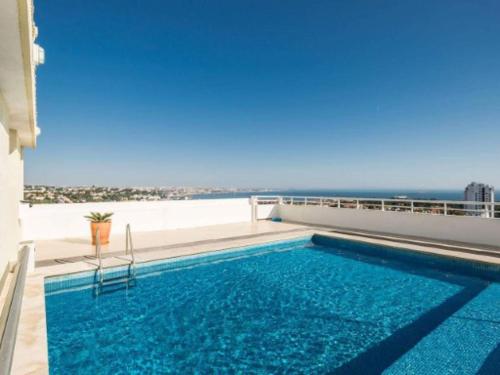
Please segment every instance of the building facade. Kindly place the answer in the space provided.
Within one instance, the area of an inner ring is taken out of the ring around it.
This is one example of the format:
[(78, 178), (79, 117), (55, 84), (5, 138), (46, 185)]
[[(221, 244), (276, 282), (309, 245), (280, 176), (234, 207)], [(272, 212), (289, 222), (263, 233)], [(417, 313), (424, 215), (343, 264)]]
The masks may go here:
[(34, 148), (39, 131), (36, 118), (36, 95), (35, 74), (36, 66), (44, 61), (44, 50), (34, 42), (38, 31), (34, 23), (33, 13), (34, 9), (32, 0), (0, 0), (0, 292), (2, 291), (7, 276), (16, 264), (21, 236), (21, 225), (19, 217), (19, 207), (23, 198), (23, 149), (27, 147)]
[[(495, 203), (495, 196), (494, 187), (483, 183), (472, 182), (465, 188), (464, 195), (464, 201), (471, 201), (489, 203)], [(494, 206), (486, 207), (483, 205), (467, 205), (466, 209), (470, 210), (474, 210), (474, 212), (469, 211), (468, 215), (494, 217)]]

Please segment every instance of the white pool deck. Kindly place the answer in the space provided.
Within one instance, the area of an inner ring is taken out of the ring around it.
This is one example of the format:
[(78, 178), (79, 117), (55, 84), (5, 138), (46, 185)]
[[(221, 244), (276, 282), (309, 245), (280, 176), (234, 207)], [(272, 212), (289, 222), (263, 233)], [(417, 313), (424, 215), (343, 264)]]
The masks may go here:
[[(327, 228), (321, 228), (297, 224), (266, 221), (259, 221), (254, 223), (228, 224), (194, 228), (148, 232), (133, 233), (134, 247), (136, 251), (136, 262), (145, 262), (226, 249), (255, 245), (268, 242), (291, 239), (316, 233), (329, 236), (406, 249), (410, 251), (430, 253), (440, 256), (466, 259), (472, 261), (487, 263), (500, 264), (500, 257), (495, 254), (490, 255), (459, 247), (451, 248), (447, 245), (442, 247), (422, 241), (401, 242), (401, 238), (387, 236), (375, 238), (354, 234), (333, 232)], [(87, 238), (74, 238), (70, 239), (36, 241), (36, 251), (37, 269), (27, 276), (14, 357), (12, 374), (48, 374), (48, 358), (45, 307), (44, 279), (51, 276), (62, 275), (97, 269), (97, 263), (93, 256), (95, 251)], [(106, 257), (103, 261), (105, 267), (112, 267), (129, 263), (121, 257), (124, 251), (125, 235), (111, 236), (110, 245), (105, 248)]]
[[(248, 222), (179, 229), (157, 231), (139, 232), (135, 233), (132, 228), (133, 245), (136, 250), (167, 248), (184, 244), (195, 244), (201, 242), (220, 240), (239, 239), (243, 240), (248, 237), (291, 232), (309, 229), (310, 227), (302, 225), (274, 222), (266, 220), (254, 223)], [(95, 247), (90, 244), (90, 231), (88, 237), (68, 238), (36, 241), (36, 261), (42, 265), (48, 261), (57, 259), (61, 260), (74, 257), (95, 256)], [(104, 256), (119, 252), (123, 252), (125, 248), (125, 233), (121, 234), (111, 235), (109, 245), (102, 246), (102, 252)]]

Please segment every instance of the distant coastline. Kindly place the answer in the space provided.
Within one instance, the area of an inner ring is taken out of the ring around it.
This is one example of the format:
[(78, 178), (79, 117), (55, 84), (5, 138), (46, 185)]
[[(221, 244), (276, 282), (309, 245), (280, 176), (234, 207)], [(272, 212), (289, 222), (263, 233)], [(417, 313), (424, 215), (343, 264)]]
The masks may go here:
[(249, 197), (253, 195), (259, 195), (263, 196), (270, 195), (321, 196), (329, 197), (333, 196), (348, 197), (373, 198), (382, 198), (389, 199), (398, 196), (407, 196), (408, 199), (423, 200), (463, 200), (464, 194), (463, 190), (428, 190), (424, 191), (406, 190), (350, 190), (344, 189), (334, 190), (298, 190), (281, 190), (261, 192), (260, 193), (252, 192), (232, 192), (224, 193), (196, 194), (191, 196), (192, 199), (209, 199), (232, 198), (242, 198)]
[(341, 197), (387, 199), (433, 200), (464, 201), (464, 191), (458, 189), (450, 190), (382, 189), (293, 189), (278, 190), (259, 188), (261, 189), (188, 187), (121, 187), (87, 186), (64, 187), (40, 185), (25, 185), (23, 202), (32, 204), (73, 203), (108, 202), (143, 201), (184, 200), (246, 198), (254, 195), (263, 196), (278, 196)]

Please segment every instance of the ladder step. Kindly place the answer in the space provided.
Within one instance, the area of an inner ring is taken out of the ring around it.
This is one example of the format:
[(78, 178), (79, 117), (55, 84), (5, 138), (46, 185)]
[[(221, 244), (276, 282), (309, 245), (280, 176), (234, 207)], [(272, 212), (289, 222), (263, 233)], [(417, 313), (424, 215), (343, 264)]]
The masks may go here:
[(128, 283), (135, 280), (133, 279), (135, 278), (127, 277), (116, 277), (114, 278), (104, 279), (101, 284), (102, 285), (110, 285), (124, 283)]
[[(126, 284), (127, 289), (131, 282), (135, 282), (135, 276), (136, 272), (135, 265), (134, 249), (133, 247), (131, 233), (129, 224), (127, 224), (126, 229), (126, 245), (125, 256), (126, 260), (130, 262), (129, 265), (129, 273), (127, 276), (123, 276), (113, 277), (106, 279), (103, 270), (101, 249), (100, 242), (100, 236), (99, 229), (97, 229), (96, 234), (96, 256), (99, 262), (97, 271), (99, 278), (99, 285), (96, 289), (96, 296), (100, 294), (100, 289), (105, 286), (109, 286), (122, 284)], [(130, 252), (130, 259), (128, 256)]]

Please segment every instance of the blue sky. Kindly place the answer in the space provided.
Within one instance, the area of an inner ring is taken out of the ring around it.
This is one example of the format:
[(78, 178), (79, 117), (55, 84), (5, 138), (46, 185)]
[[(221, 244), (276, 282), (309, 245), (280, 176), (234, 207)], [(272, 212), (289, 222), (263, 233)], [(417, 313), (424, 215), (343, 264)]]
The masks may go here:
[(36, 1), (36, 18), (40, 31), (39, 42), (46, 50), (46, 64), (38, 69), (38, 119), (42, 131), (36, 151), (26, 151), (26, 183), (73, 185), (202, 185), (291, 188), (462, 188), (473, 179), (500, 186), (500, 1), (265, 1), (71, 0)]

